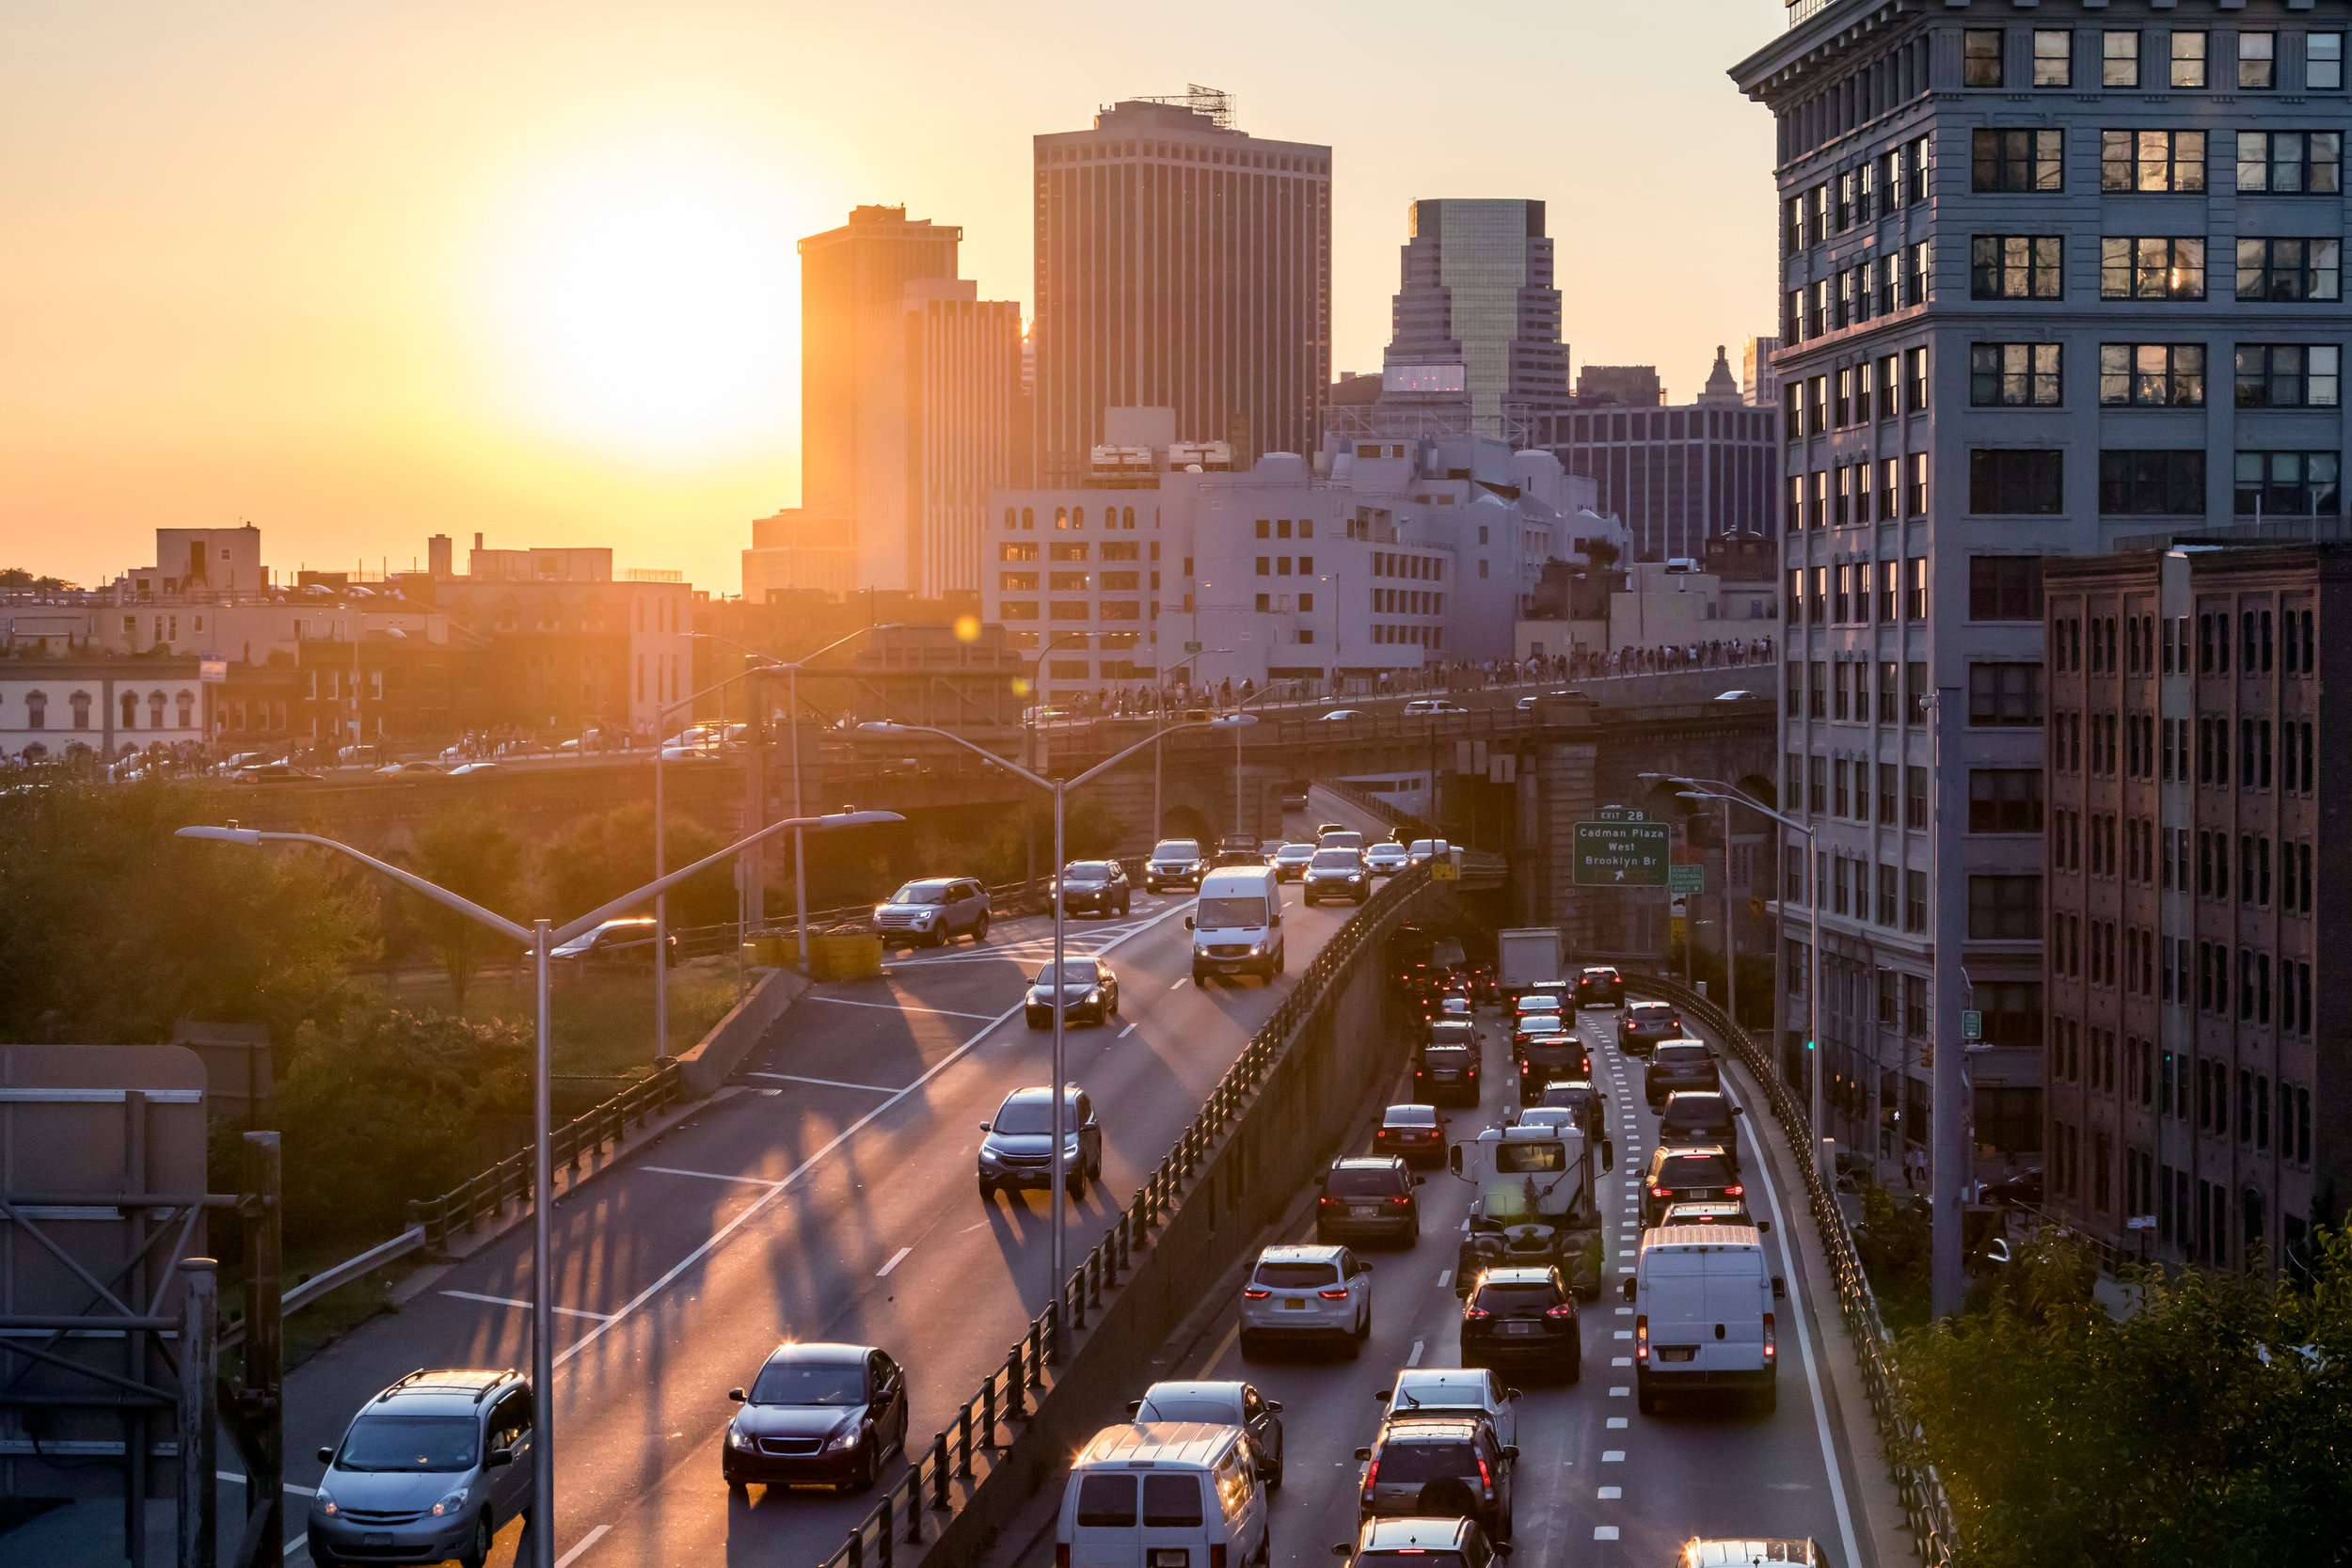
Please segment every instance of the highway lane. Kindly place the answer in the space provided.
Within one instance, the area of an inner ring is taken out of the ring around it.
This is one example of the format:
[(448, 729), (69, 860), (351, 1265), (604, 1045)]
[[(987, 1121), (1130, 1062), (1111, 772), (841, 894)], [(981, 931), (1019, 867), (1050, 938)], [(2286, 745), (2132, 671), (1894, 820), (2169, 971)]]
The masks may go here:
[[(718, 1469), (729, 1386), (745, 1382), (779, 1338), (866, 1339), (887, 1347), (910, 1369), (914, 1441), (926, 1442), (1006, 1349), (1047, 1292), (1043, 1193), (980, 1201), (972, 1178), (978, 1128), (1010, 1087), (1044, 1080), (1048, 1035), (1026, 1028), (1017, 1008), (1025, 984), (1050, 950), (1050, 922), (1034, 918), (999, 924), (989, 943), (898, 957), (883, 982), (815, 988), (739, 1079), (754, 1090), (713, 1106), (610, 1172), (556, 1211), (558, 1555), (584, 1546), (578, 1568), (605, 1562), (812, 1561), (831, 1549), (871, 1500), (762, 1492), (730, 1504)], [(1125, 986), (1118, 1023), (1070, 1032), (1069, 1073), (1094, 1097), (1104, 1129), (1104, 1182), (1073, 1206), (1070, 1256), (1081, 1257), (1180, 1131), (1247, 1038), (1350, 911), (1301, 909), (1292, 887), (1286, 911), (1290, 976), (1195, 989), (1189, 980), (1188, 897), (1137, 895), (1129, 918), (1071, 922), (1073, 950), (1106, 952)], [(404, 1310), (364, 1325), (295, 1372), (288, 1402), (289, 1481), (314, 1484), (313, 1448), (335, 1440), (352, 1411), (385, 1383), (418, 1365), (525, 1365), (532, 1285), (527, 1234), (517, 1232), (454, 1268)], [(302, 1533), (300, 1496), (293, 1497), (289, 1537)]]
[[(1614, 1049), (1614, 1008), (1580, 1014), (1579, 1028), (1592, 1045), (1596, 1077), (1609, 1096), (1616, 1167), (1600, 1180), (1607, 1227), (1603, 1297), (1582, 1306), (1582, 1376), (1575, 1385), (1508, 1374), (1520, 1387), (1514, 1568), (1571, 1564), (1643, 1568), (1669, 1561), (1692, 1535), (1812, 1535), (1841, 1563), (1862, 1568), (1843, 1494), (1845, 1464), (1832, 1449), (1810, 1370), (1819, 1349), (1816, 1311), (1782, 1246), (1787, 1225), (1810, 1223), (1776, 1181), (1756, 1181), (1766, 1165), (1752, 1139), (1742, 1149), (1754, 1211), (1774, 1222), (1767, 1241), (1803, 1334), (1783, 1333), (1778, 1407), (1769, 1418), (1673, 1401), (1649, 1417), (1635, 1409), (1630, 1339), (1633, 1312), (1615, 1289), (1638, 1244), (1634, 1180), (1656, 1141), (1657, 1117), (1642, 1103), (1640, 1063)], [(1284, 1405), (1287, 1479), (1271, 1510), (1274, 1564), (1328, 1564), (1331, 1545), (1355, 1537), (1360, 1469), (1353, 1450), (1373, 1441), (1384, 1406), (1375, 1401), (1403, 1366), (1458, 1366), (1460, 1305), (1450, 1275), (1471, 1189), (1439, 1169), (1422, 1187), (1422, 1236), (1411, 1249), (1363, 1250), (1374, 1266), (1374, 1332), (1358, 1358), (1311, 1353), (1247, 1360), (1240, 1355), (1231, 1309), (1208, 1347), (1168, 1376), (1248, 1379)], [(1473, 1137), (1508, 1101), (1509, 1053), (1499, 1012), (1484, 1014), (1487, 1094), (1480, 1108), (1444, 1111), (1453, 1139)], [(1051, 1536), (1019, 1559), (1025, 1568), (1042, 1568), (1054, 1560)]]

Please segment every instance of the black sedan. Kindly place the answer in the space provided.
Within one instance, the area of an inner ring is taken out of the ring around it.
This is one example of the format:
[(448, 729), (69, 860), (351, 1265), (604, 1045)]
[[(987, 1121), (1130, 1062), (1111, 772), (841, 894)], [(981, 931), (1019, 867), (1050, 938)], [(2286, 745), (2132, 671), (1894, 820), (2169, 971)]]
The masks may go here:
[(1054, 885), (1067, 913), (1085, 912), (1123, 916), (1130, 912), (1131, 884), (1123, 868), (1117, 861), (1082, 861), (1070, 863)]
[(821, 1343), (784, 1343), (771, 1352), (750, 1387), (730, 1389), (729, 1398), (742, 1406), (728, 1425), (723, 1453), (723, 1475), (728, 1488), (739, 1492), (750, 1484), (829, 1484), (846, 1493), (871, 1487), (884, 1456), (904, 1450), (909, 1420), (905, 1373), (890, 1355), (872, 1346)]
[(1305, 903), (1311, 906), (1327, 898), (1361, 905), (1368, 900), (1372, 877), (1360, 850), (1349, 848), (1316, 849), (1303, 875)]
[(1464, 1300), (1460, 1330), (1461, 1364), (1470, 1369), (1526, 1364), (1540, 1367), (1572, 1383), (1581, 1379), (1581, 1326), (1576, 1300), (1556, 1267), (1501, 1267), (1483, 1272)]
[(1120, 990), (1117, 976), (1103, 960), (1090, 957), (1063, 959), (1058, 988), (1056, 984), (1054, 967), (1050, 961), (1041, 969), (1025, 997), (1025, 1021), (1030, 1028), (1047, 1028), (1052, 1024), (1057, 990), (1066, 1025), (1083, 1022), (1104, 1024), (1119, 1014)]

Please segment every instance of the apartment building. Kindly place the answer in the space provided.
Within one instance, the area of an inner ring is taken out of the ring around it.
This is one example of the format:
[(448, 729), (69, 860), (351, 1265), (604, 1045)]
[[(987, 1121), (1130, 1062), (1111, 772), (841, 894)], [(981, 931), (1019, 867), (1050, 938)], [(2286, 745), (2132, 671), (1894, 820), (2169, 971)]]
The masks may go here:
[[(1788, 31), (1732, 71), (1741, 88), (1775, 112), (1780, 223), (1782, 520), (1785, 552), (1784, 803), (1818, 828), (1812, 873), (1825, 898), (1823, 1040), (1840, 1140), (1890, 1155), (1923, 1130), (1931, 1036), (1931, 911), (1941, 910), (1959, 937), (1965, 994), (1939, 1027), (1953, 1045), (1961, 1006), (1980, 1015), (1982, 1040), (1967, 1042), (1974, 1135), (1988, 1175), (2041, 1156), (2046, 1022), (2044, 840), (1999, 812), (1972, 823), (1959, 864), (1935, 864), (1928, 824), (1979, 776), (2041, 777), (2046, 731), (2042, 557), (2101, 554), (2171, 519), (2267, 526), (2340, 515), (2344, 72), (2348, 8), (2341, 1), (1974, 0), (1924, 8), (1896, 0), (1832, 0), (1792, 8)], [(1932, 701), (1966, 705), (1958, 754), (1936, 758), (1929, 720)], [(1802, 1027), (1805, 950), (1787, 944), (1787, 1022)], [(1788, 908), (1803, 904), (1807, 867), (1793, 850), (1786, 866)]]

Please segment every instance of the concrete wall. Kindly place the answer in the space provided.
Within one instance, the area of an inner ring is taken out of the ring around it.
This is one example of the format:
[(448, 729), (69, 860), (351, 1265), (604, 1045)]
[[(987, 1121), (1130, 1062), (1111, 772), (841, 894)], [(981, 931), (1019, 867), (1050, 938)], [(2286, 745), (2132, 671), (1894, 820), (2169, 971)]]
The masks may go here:
[(809, 986), (809, 978), (793, 970), (772, 970), (699, 1041), (678, 1057), (689, 1091), (699, 1099), (714, 1094), (755, 1046)]

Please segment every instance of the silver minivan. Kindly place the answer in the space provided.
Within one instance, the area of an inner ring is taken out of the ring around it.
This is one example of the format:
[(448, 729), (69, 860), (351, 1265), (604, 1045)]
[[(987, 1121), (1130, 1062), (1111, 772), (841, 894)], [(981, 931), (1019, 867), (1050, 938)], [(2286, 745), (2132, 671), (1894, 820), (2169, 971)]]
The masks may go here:
[(1057, 1562), (1067, 1568), (1236, 1568), (1265, 1562), (1268, 1553), (1267, 1498), (1248, 1435), (1241, 1427), (1183, 1421), (1137, 1423), (1103, 1429), (1085, 1446), (1072, 1465), (1057, 1526)]
[(526, 1379), (516, 1370), (420, 1370), (381, 1391), (357, 1415), (339, 1445), (317, 1450), (326, 1471), (310, 1503), (308, 1525), (309, 1554), (317, 1568), (357, 1561), (394, 1564), (435, 1563), (453, 1559), (466, 1568), (482, 1568), (497, 1530), (532, 1509), (532, 1393)]

